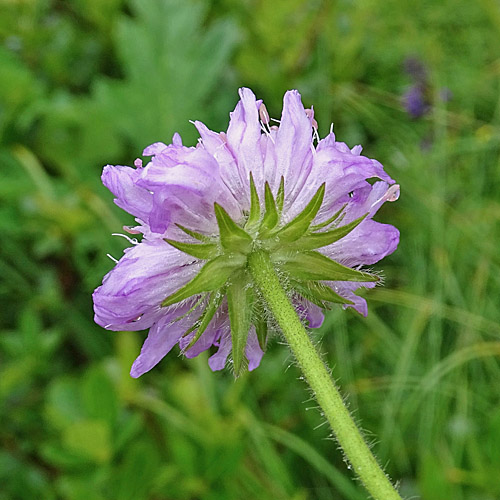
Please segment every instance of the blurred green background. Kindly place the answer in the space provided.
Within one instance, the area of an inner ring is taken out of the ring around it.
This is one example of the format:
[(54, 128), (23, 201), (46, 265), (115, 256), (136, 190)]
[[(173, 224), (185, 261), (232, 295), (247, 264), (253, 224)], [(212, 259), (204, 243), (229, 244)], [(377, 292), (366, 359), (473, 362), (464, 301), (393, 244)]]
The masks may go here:
[[(171, 353), (156, 369), (136, 381), (127, 375), (144, 337), (144, 332), (108, 333), (93, 323), (91, 293), (113, 264), (105, 254), (119, 257), (127, 242), (111, 235), (133, 219), (114, 206), (111, 195), (99, 182), (105, 163), (130, 165), (146, 145), (180, 132), (188, 145), (197, 138), (189, 119), (201, 119), (212, 129), (224, 131), (240, 85), (250, 86), (265, 101), (272, 117), (279, 118), (284, 91), (299, 88), (306, 106), (314, 105), (322, 137), (333, 120), (338, 138), (352, 146), (362, 143), (366, 155), (377, 158), (403, 187), (400, 201), (383, 208), (376, 218), (401, 228), (399, 251), (375, 267), (384, 270), (386, 286), (367, 293), (370, 315), (365, 319), (352, 311), (332, 310), (316, 338), (381, 462), (406, 497), (427, 500), (500, 500), (500, 250), (500, 106), (500, 5), (497, 1), (371, 0), (364, 1), (284, 0), (0, 0), (0, 499), (134, 500), (217, 499), (364, 500), (367, 496), (347, 468), (284, 345), (272, 343), (259, 369), (234, 381), (230, 372), (211, 373), (204, 356), (190, 362)], [(414, 91), (422, 102), (412, 116), (405, 108), (405, 94)]]

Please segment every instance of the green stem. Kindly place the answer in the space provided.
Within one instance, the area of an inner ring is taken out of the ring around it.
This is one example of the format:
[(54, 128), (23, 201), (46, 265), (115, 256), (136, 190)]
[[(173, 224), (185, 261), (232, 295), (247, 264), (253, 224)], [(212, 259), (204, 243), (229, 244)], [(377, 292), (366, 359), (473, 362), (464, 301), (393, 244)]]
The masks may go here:
[(328, 371), (311, 341), (307, 332), (285, 292), (267, 253), (263, 252), (255, 252), (249, 255), (249, 267), (254, 279), (277, 322), (318, 402), (330, 424), (337, 439), (354, 470), (375, 500), (401, 500), (400, 496), (382, 470), (362, 437)]

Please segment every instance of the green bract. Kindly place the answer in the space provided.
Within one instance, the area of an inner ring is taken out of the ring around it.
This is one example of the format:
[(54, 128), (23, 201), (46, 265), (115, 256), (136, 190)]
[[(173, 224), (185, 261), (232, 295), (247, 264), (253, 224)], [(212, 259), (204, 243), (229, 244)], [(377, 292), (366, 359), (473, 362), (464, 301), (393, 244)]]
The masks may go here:
[(205, 330), (226, 296), (232, 336), (232, 354), (235, 374), (239, 375), (244, 366), (246, 345), (250, 327), (254, 324), (261, 349), (266, 345), (268, 328), (264, 306), (261, 302), (248, 267), (248, 258), (251, 253), (266, 252), (282, 280), (282, 284), (292, 295), (301, 297), (321, 307), (327, 307), (329, 303), (353, 304), (348, 300), (343, 298), (322, 282), (339, 281), (374, 282), (380, 280), (377, 276), (346, 267), (315, 250), (331, 244), (347, 235), (363, 221), (366, 215), (340, 227), (344, 207), (324, 223), (312, 225), (322, 205), (325, 191), (325, 184), (321, 185), (302, 212), (289, 222), (284, 223), (281, 219), (285, 196), (283, 177), (275, 196), (267, 182), (264, 186), (264, 209), (263, 211), (253, 178), (250, 174), (250, 209), (243, 224), (239, 225), (229, 215), (223, 207), (215, 202), (214, 210), (219, 230), (218, 241), (179, 225), (180, 229), (197, 242), (184, 242), (165, 239), (165, 241), (177, 249), (198, 259), (206, 261), (197, 276), (162, 302), (163, 307), (172, 305), (195, 295), (201, 295), (206, 302), (205, 310), (196, 323), (185, 334), (198, 330), (190, 343), (189, 347), (195, 344)]

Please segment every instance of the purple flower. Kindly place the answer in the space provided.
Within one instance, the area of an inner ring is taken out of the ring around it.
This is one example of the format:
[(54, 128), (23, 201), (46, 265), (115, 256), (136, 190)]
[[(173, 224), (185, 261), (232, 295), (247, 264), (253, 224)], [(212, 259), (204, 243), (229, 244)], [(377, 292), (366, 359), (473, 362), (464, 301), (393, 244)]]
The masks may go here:
[(403, 101), (406, 112), (413, 118), (418, 118), (424, 115), (429, 111), (430, 107), (425, 95), (425, 89), (420, 85), (413, 85), (406, 91), (403, 97)]
[(286, 92), (280, 125), (272, 125), (265, 107), (249, 89), (243, 88), (226, 132), (215, 133), (200, 122), (193, 122), (201, 137), (196, 147), (185, 147), (177, 133), (170, 144), (156, 143), (146, 148), (143, 154), (152, 158), (143, 168), (141, 160), (136, 160), (135, 168), (109, 165), (104, 168), (102, 181), (115, 196), (115, 203), (136, 218), (137, 226), (127, 231), (142, 235), (142, 241), (129, 248), (93, 294), (95, 321), (108, 330), (150, 330), (140, 354), (132, 366), (131, 375), (136, 378), (151, 369), (177, 344), (186, 357), (191, 358), (208, 349), (215, 351), (208, 361), (212, 370), (221, 370), (232, 356), (236, 375), (245, 364), (251, 371), (259, 365), (273, 324), (247, 270), (247, 256), (256, 249), (268, 252), (298, 313), (310, 327), (319, 327), (323, 320), (322, 308), (335, 301), (367, 315), (366, 301), (354, 293), (360, 287), (373, 287), (379, 278), (359, 269), (372, 265), (395, 250), (399, 241), (399, 231), (394, 227), (373, 221), (372, 217), (384, 202), (397, 200), (399, 189), (377, 161), (361, 155), (361, 146), (351, 148), (336, 140), (332, 131), (320, 141), (312, 109), (304, 109), (298, 91)]
[[(431, 82), (426, 65), (417, 57), (408, 57), (404, 62), (404, 68), (406, 73), (410, 76), (412, 83), (403, 94), (402, 99), (402, 104), (409, 115), (413, 118), (418, 119), (431, 111), (433, 103), (432, 102), (433, 91)], [(442, 102), (446, 102), (450, 101), (452, 97), (452, 93), (450, 89), (444, 87), (439, 90), (439, 98)]]

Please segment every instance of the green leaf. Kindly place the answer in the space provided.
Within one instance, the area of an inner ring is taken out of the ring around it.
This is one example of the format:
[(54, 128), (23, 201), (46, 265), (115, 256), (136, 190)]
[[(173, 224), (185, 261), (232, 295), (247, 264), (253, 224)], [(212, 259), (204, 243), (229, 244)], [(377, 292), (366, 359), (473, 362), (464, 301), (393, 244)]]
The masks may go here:
[(364, 282), (377, 282), (380, 278), (377, 276), (361, 272), (351, 268), (342, 265), (318, 252), (312, 251), (296, 253), (285, 256), (279, 253), (272, 255), (273, 260), (278, 261), (283, 259), (285, 262), (280, 267), (291, 275), (292, 278), (303, 280), (345, 281)]
[(301, 251), (305, 251), (320, 248), (331, 244), (339, 240), (344, 237), (357, 227), (367, 216), (369, 214), (366, 214), (350, 223), (327, 232), (307, 234), (305, 235), (297, 241), (293, 242), (291, 245), (287, 245), (286, 248)]
[[(125, 13), (113, 23), (114, 28), (110, 34), (114, 44), (114, 51), (120, 64), (121, 79), (97, 79), (104, 91), (99, 98), (108, 111), (118, 117), (119, 129), (138, 149), (154, 141), (156, 137), (171, 136), (177, 129), (188, 141), (196, 135), (188, 129), (178, 130), (180, 120), (188, 123), (188, 119), (196, 116), (203, 120), (211, 115), (202, 104), (209, 98), (213, 99), (212, 104), (219, 107), (227, 105), (224, 92), (219, 96), (215, 89), (220, 89), (224, 72), (229, 67), (233, 51), (237, 45), (239, 34), (236, 24), (228, 19), (215, 20), (210, 14), (210, 6), (205, 2), (174, 0), (131, 0), (126, 3), (131, 14)], [(134, 127), (134, 119), (142, 108), (144, 119), (141, 127)], [(182, 68), (174, 80), (168, 77), (172, 68)], [(157, 69), (146, 79), (142, 78), (149, 66)], [(147, 105), (154, 101), (154, 106)]]
[(97, 419), (84, 419), (73, 422), (69, 427), (64, 429), (62, 441), (66, 449), (99, 464), (103, 464), (109, 461), (112, 455), (111, 428), (105, 421)]
[(200, 241), (207, 243), (211, 241), (211, 239), (207, 236), (201, 233), (193, 231), (185, 227), (180, 224), (176, 224), (177, 227), (190, 236)]
[(218, 253), (217, 245), (213, 243), (194, 244), (192, 243), (179, 242), (165, 238), (164, 239), (165, 241), (175, 248), (187, 254), (195, 257), (201, 259), (207, 260), (212, 259), (216, 257)]
[(253, 240), (251, 236), (233, 221), (226, 211), (219, 204), (214, 203), (215, 214), (219, 228), (221, 245), (226, 250), (246, 254), (250, 251)]
[(306, 299), (321, 307), (325, 307), (325, 302), (328, 302), (344, 304), (353, 304), (353, 302), (345, 298), (334, 292), (332, 288), (319, 282), (313, 281), (299, 282), (291, 280), (292, 287), (301, 295)]
[(284, 194), (285, 196), (284, 187), (284, 177), (282, 176), (281, 178), (279, 187), (276, 198), (276, 204), (278, 209), (280, 213), (283, 211), (284, 201)]
[(260, 218), (260, 202), (257, 190), (254, 181), (252, 172), (250, 172), (250, 192), (251, 196), (250, 213), (247, 221), (244, 228), (250, 228), (254, 226), (259, 222)]
[[(161, 473), (162, 463), (161, 459), (159, 455), (157, 443), (154, 442), (154, 438), (143, 436), (130, 443), (124, 451), (118, 464), (114, 465), (112, 474), (108, 477), (114, 480), (106, 483), (110, 487), (113, 492), (113, 498), (118, 498), (121, 500), (145, 500), (151, 497), (151, 492), (152, 486), (155, 482)], [(80, 498), (89, 498), (88, 494), (87, 497)]]
[(251, 287), (248, 287), (248, 278), (242, 273), (234, 277), (227, 290), (227, 298), (231, 331), (233, 365), (235, 377), (240, 376), (245, 358), (245, 349), (247, 342), (250, 325), (253, 299), (253, 291)]
[(267, 181), (265, 184), (265, 209), (266, 211), (263, 218), (260, 229), (261, 234), (264, 234), (271, 230), (275, 227), (279, 220), (279, 216), (275, 200), (269, 185)]
[(118, 394), (109, 376), (101, 366), (93, 366), (88, 369), (83, 378), (81, 384), (81, 399), (88, 417), (101, 420), (107, 422), (111, 428), (115, 425), (119, 411), (119, 407)]
[(197, 329), (197, 332), (184, 351), (188, 350), (198, 341), (201, 336), (205, 331), (220, 305), (224, 296), (224, 290), (217, 290), (211, 294), (209, 301), (204, 311), (198, 320), (193, 327), (185, 333), (188, 334), (195, 329)]
[(242, 256), (230, 255), (221, 255), (206, 263), (194, 278), (184, 286), (169, 296), (162, 302), (161, 306), (166, 307), (203, 292), (211, 292), (223, 286), (234, 271), (245, 264), (246, 259)]
[(282, 242), (292, 242), (297, 240), (305, 233), (316, 216), (322, 204), (324, 196), (326, 183), (323, 183), (308, 204), (300, 214), (278, 231), (277, 235), (281, 243)]

